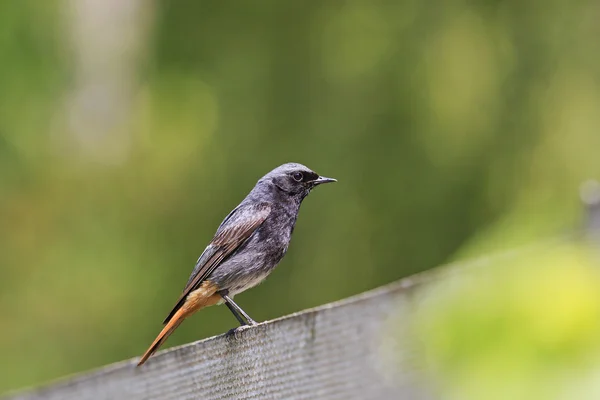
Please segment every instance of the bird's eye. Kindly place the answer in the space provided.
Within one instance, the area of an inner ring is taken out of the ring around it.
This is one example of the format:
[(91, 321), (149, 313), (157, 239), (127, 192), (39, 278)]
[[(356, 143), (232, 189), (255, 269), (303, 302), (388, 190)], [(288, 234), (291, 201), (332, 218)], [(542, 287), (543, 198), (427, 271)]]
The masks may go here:
[(292, 176), (295, 181), (300, 182), (301, 182), (303, 178), (303, 174), (300, 172), (294, 172)]

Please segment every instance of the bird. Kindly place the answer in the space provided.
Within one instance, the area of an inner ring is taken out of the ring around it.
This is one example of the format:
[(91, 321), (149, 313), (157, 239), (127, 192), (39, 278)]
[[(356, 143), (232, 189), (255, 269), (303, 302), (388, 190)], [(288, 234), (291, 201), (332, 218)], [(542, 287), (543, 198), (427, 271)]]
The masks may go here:
[(224, 218), (211, 241), (199, 257), (185, 287), (175, 305), (163, 323), (164, 327), (150, 346), (140, 359), (137, 365), (141, 367), (186, 318), (203, 308), (218, 304), (226, 304), (241, 326), (257, 324), (246, 312), (233, 301), (234, 296), (261, 283), (273, 270), (286, 254), (296, 222), (301, 203), (314, 188), (322, 184), (336, 182), (336, 179), (321, 176), (302, 164), (294, 163), (286, 163), (274, 169), (259, 179), (255, 186), (243, 200)]

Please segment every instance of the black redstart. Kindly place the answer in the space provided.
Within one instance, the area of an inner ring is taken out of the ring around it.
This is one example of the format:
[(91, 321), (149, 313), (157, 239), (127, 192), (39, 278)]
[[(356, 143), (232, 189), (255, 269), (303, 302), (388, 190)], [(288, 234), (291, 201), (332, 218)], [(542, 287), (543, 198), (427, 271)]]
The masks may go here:
[(213, 238), (199, 258), (183, 291), (171, 312), (164, 321), (165, 326), (139, 361), (138, 366), (143, 364), (162, 344), (184, 319), (202, 308), (224, 302), (242, 326), (257, 324), (232, 300), (235, 295), (255, 286), (265, 279), (286, 253), (302, 201), (316, 185), (337, 181), (333, 179), (320, 176), (305, 166), (297, 163), (288, 163), (276, 168), (261, 178), (246, 197), (222, 222)]

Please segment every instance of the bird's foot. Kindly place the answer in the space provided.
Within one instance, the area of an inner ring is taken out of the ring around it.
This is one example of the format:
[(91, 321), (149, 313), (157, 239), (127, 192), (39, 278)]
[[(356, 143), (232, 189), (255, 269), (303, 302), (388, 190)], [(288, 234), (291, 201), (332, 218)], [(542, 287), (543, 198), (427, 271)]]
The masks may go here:
[(245, 325), (241, 325), (235, 328), (230, 329), (227, 333), (228, 334), (225, 335), (230, 336), (230, 335), (237, 338), (239, 334), (240, 334), (246, 330), (251, 328), (254, 325), (250, 325), (246, 324)]

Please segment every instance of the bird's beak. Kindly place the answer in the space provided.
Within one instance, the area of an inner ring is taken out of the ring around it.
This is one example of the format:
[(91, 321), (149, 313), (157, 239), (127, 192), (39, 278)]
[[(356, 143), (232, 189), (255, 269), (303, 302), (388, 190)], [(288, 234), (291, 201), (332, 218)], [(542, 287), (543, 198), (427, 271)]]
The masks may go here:
[(322, 177), (324, 176), (319, 176), (316, 180), (312, 181), (314, 187), (315, 186), (327, 183), (337, 182), (337, 180), (332, 178)]

